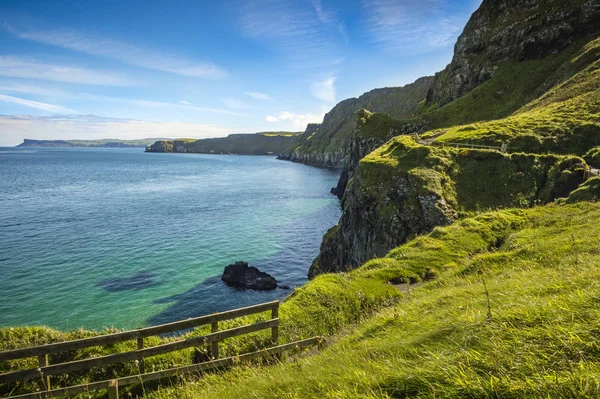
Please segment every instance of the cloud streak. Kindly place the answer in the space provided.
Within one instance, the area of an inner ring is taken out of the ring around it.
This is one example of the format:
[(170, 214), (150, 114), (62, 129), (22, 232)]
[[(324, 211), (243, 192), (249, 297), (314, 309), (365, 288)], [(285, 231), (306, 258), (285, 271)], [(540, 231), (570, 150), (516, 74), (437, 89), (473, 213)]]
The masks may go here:
[(15, 85), (8, 85), (0, 86), (0, 90), (12, 93), (24, 93), (44, 96), (77, 100), (108, 102), (126, 104), (130, 106), (136, 106), (148, 108), (157, 108), (172, 107), (195, 111), (215, 113), (247, 117), (250, 115), (224, 109), (196, 106), (186, 101), (180, 100), (176, 103), (161, 101), (145, 100), (97, 95), (85, 93), (72, 93), (55, 89), (31, 85), (17, 84)]
[(20, 30), (5, 24), (5, 29), (19, 38), (42, 43), (105, 58), (116, 60), (128, 64), (154, 70), (192, 77), (212, 79), (220, 79), (225, 78), (229, 75), (225, 70), (212, 63), (193, 61), (186, 58), (153, 50), (144, 49), (129, 43), (97, 37), (91, 37), (75, 30), (56, 30), (52, 31), (30, 30)]
[(89, 85), (110, 86), (134, 86), (139, 84), (139, 82), (123, 74), (99, 70), (60, 65), (50, 64), (37, 61), (31, 57), (9, 55), (7, 56), (0, 56), (0, 75), (11, 77), (64, 82)]
[(265, 93), (257, 92), (244, 92), (244, 94), (258, 100), (271, 100), (272, 102), (273, 98), (272, 97)]
[[(240, 1), (241, 19), (241, 30), (246, 36), (256, 39), (264, 40), (284, 54), (295, 67), (305, 67), (303, 63), (308, 59), (321, 59), (326, 66), (330, 59), (340, 59), (339, 52), (341, 33), (339, 29), (340, 23), (334, 13), (324, 9), (320, 1), (314, 0), (312, 4), (296, 2), (290, 2), (274, 0), (258, 0), (254, 1)], [(307, 67), (314, 67), (311, 62)]]
[(32, 108), (48, 112), (59, 113), (63, 113), (68, 112), (72, 113), (77, 112), (63, 107), (45, 103), (33, 101), (16, 97), (0, 94), (0, 101), (7, 102)]
[(469, 17), (465, 11), (457, 11), (451, 5), (449, 0), (423, 0), (418, 2), (390, 0), (364, 0), (363, 4), (366, 16), (363, 22), (372, 43), (379, 48), (392, 51), (405, 52), (409, 54), (416, 54), (435, 50), (453, 45)]

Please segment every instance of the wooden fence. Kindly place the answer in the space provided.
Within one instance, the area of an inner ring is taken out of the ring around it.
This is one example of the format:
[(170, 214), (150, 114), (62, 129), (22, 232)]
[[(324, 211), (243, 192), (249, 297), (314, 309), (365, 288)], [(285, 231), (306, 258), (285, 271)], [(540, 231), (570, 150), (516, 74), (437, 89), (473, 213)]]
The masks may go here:
[[(266, 303), (162, 325), (87, 338), (49, 344), (33, 347), (0, 352), (0, 361), (4, 361), (32, 357), (38, 357), (39, 367), (0, 374), (0, 385), (18, 381), (39, 379), (41, 392), (9, 397), (12, 398), (33, 398), (62, 396), (108, 388), (110, 398), (117, 398), (119, 386), (131, 385), (182, 374), (218, 368), (233, 364), (238, 361), (250, 360), (278, 353), (298, 347), (313, 345), (320, 341), (319, 337), (277, 346), (279, 322), (278, 314), (279, 300)], [(50, 376), (88, 370), (94, 367), (126, 362), (139, 361), (140, 374), (116, 379), (51, 390)], [(210, 354), (213, 360), (198, 364), (150, 373), (144, 373), (144, 358), (210, 343)], [(271, 329), (271, 339), (274, 347), (260, 351), (229, 358), (219, 359), (219, 342), (225, 339), (266, 329)], [(131, 340), (137, 340), (137, 350), (57, 364), (50, 364), (48, 354), (113, 344)], [(189, 338), (156, 346), (144, 348), (144, 338), (180, 331), (211, 324), (211, 333), (203, 336)], [(258, 313), (271, 310), (271, 319), (225, 330), (219, 331), (219, 322)]]

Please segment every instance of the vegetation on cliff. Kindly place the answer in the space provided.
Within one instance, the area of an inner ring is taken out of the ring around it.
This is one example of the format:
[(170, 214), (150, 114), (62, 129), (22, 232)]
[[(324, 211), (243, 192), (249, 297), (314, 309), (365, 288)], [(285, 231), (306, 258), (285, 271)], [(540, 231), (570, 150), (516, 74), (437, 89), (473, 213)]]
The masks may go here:
[(279, 154), (291, 145), (297, 140), (299, 133), (287, 132), (263, 132), (252, 134), (234, 134), (221, 138), (213, 138), (196, 140), (194, 139), (178, 139), (166, 141), (158, 141), (147, 148), (147, 152), (166, 152), (189, 153), (218, 154), (264, 155)]
[[(456, 397), (573, 398), (595, 397), (600, 394), (600, 349), (595, 338), (600, 325), (596, 309), (600, 254), (594, 241), (586, 237), (599, 235), (600, 205), (581, 202), (577, 205), (536, 207), (531, 209), (498, 211), (463, 220), (451, 226), (438, 228), (340, 278), (346, 280), (360, 279), (371, 283), (360, 291), (351, 293), (356, 297), (372, 295), (381, 307), (374, 317), (362, 319), (360, 325), (333, 338), (326, 349), (298, 360), (269, 366), (236, 368), (225, 374), (208, 375), (197, 381), (164, 389), (149, 395), (153, 398), (323, 397), (328, 398)], [(330, 302), (340, 307), (343, 303), (326, 295), (332, 290), (326, 285), (333, 276), (325, 275), (310, 282), (303, 290), (313, 290), (312, 300), (303, 302), (305, 315), (314, 314), (317, 302)], [(404, 293), (392, 304), (386, 296), (373, 290), (389, 287), (388, 280), (398, 284)], [(316, 317), (310, 321), (318, 325), (323, 321)], [(297, 301), (293, 296), (285, 304)]]
[(346, 153), (346, 148), (352, 136), (355, 112), (362, 108), (368, 109), (374, 112), (384, 112), (395, 118), (410, 118), (417, 112), (419, 105), (424, 99), (433, 81), (433, 77), (424, 77), (411, 84), (401, 87), (377, 89), (365, 93), (359, 97), (345, 100), (336, 105), (324, 118), (323, 123), (319, 125), (311, 124), (294, 145), (289, 147), (280, 158), (304, 163), (330, 167), (342, 167)]

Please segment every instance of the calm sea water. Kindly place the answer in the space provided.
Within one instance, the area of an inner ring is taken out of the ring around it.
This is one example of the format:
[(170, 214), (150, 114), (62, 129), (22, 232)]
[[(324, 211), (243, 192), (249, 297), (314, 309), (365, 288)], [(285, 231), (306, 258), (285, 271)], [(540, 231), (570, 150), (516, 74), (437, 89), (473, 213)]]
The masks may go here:
[(277, 160), (271, 157), (144, 153), (140, 150), (76, 149), (32, 149), (0, 148), (0, 326), (47, 325), (62, 329), (81, 327), (97, 329), (107, 326), (130, 328), (162, 323), (285, 297), (290, 291), (279, 289), (267, 292), (232, 289), (223, 284), (219, 277), (224, 267), (237, 260), (244, 260), (271, 274), (284, 285), (304, 285), (310, 262), (317, 255), (322, 236), (340, 218), (339, 202), (328, 191), (337, 181), (337, 172)]

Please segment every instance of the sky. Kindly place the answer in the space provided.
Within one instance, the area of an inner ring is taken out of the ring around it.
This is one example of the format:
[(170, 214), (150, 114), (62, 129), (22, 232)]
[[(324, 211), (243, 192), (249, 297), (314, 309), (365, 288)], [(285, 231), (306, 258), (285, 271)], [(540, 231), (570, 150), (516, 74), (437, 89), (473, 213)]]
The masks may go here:
[(0, 146), (17, 145), (24, 139), (68, 139), (174, 137), (204, 138), (224, 136), (231, 133), (267, 131), (303, 131), (307, 123), (318, 122), (338, 102), (376, 88), (404, 85), (441, 70), (451, 61), (454, 43), (481, 0), (221, 0), (214, 1), (100, 0), (88, 1), (2, 0), (0, 4)]

